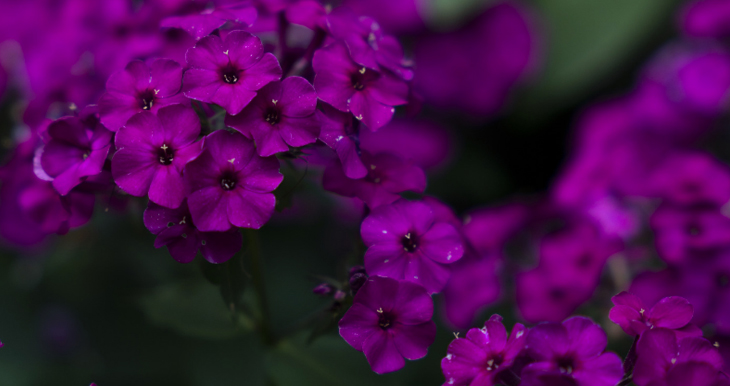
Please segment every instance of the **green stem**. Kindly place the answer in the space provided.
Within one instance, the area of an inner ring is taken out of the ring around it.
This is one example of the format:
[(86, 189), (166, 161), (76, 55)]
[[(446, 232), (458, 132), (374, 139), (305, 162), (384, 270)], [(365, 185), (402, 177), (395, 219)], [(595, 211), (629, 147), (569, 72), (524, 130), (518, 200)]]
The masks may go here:
[(245, 231), (248, 243), (248, 248), (253, 286), (256, 292), (260, 312), (258, 324), (259, 330), (262, 336), (264, 343), (268, 345), (273, 345), (275, 341), (270, 328), (270, 315), (266, 293), (263, 266), (261, 256), (259, 237), (256, 230), (246, 229)]

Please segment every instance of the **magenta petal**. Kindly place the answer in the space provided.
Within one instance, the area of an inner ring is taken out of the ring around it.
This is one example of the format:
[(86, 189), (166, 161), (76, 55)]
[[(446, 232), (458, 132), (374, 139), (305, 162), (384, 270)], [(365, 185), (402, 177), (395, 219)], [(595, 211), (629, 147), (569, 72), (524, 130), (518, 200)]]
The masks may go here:
[(396, 279), (403, 279), (408, 261), (402, 246), (393, 244), (377, 244), (369, 247), (365, 254), (364, 261), (366, 269), (370, 274), (379, 275)]
[(224, 263), (234, 256), (242, 247), (242, 235), (238, 229), (232, 229), (226, 232), (199, 232), (200, 244), (200, 250), (204, 258), (209, 262), (215, 264)]
[(260, 89), (269, 83), (280, 79), (282, 75), (282, 70), (275, 56), (270, 53), (265, 53), (260, 61), (259, 61), (249, 68), (245, 69), (239, 82), (241, 86), (249, 90), (255, 91)]
[(256, 96), (256, 92), (244, 89), (242, 85), (236, 85), (222, 84), (211, 98), (210, 101), (219, 105), (225, 109), (228, 114), (235, 115), (240, 113), (243, 108), (250, 103), (252, 99)]
[(144, 212), (143, 218), (145, 226), (151, 233), (158, 234), (169, 227), (180, 223), (185, 217), (189, 215), (187, 204), (182, 205), (178, 208), (174, 209), (165, 208), (159, 205), (152, 203), (148, 203), (148, 207)]
[(129, 149), (122, 149), (117, 151), (112, 160), (112, 173), (114, 180), (119, 187), (126, 192), (134, 196), (143, 196), (148, 192), (151, 182), (157, 168), (153, 162), (159, 163), (149, 152)]
[[(398, 310), (398, 323), (405, 325), (414, 325), (423, 323), (431, 320), (433, 313), (433, 302), (431, 298), (421, 286), (412, 283), (404, 282), (399, 282), (399, 290), (396, 296), (394, 308)], [(414, 359), (407, 356), (408, 359)]]
[(620, 326), (627, 334), (632, 335), (638, 335), (643, 329), (636, 331), (632, 326), (632, 321), (641, 320), (641, 315), (638, 311), (631, 307), (622, 305), (615, 305), (609, 312), (609, 319)]
[(229, 58), (224, 52), (226, 51), (220, 37), (213, 35), (209, 35), (199, 40), (197, 44), (186, 53), (186, 61), (190, 67), (205, 69), (213, 71), (217, 71), (219, 67), (222, 67), (228, 64)]
[(147, 111), (143, 111), (130, 118), (125, 127), (118, 132), (115, 137), (115, 145), (119, 150), (129, 147), (140, 151), (145, 150), (149, 150), (150, 154), (164, 143), (164, 129), (161, 125), (159, 119), (152, 113)]
[(528, 333), (526, 346), (530, 355), (539, 361), (549, 360), (556, 356), (567, 353), (569, 343), (566, 329), (562, 324), (555, 322), (544, 322), (530, 329)]
[(436, 324), (432, 321), (415, 325), (405, 325), (397, 323), (391, 328), (393, 340), (400, 354), (407, 359), (414, 360), (425, 357), (428, 351), (428, 347), (434, 342), (436, 333)]
[(279, 160), (275, 157), (261, 157), (253, 156), (246, 165), (240, 172), (240, 174), (244, 180), (242, 183), (246, 190), (259, 193), (266, 193), (271, 192), (276, 189), (283, 180), (283, 176), (279, 171)]
[(220, 79), (220, 76), (214, 71), (203, 69), (188, 69), (185, 73), (183, 79), (183, 92), (186, 97), (204, 102), (212, 102), (213, 97), (224, 84)]
[(375, 131), (386, 124), (391, 120), (396, 109), (391, 106), (385, 105), (368, 96), (368, 94), (363, 92), (357, 92), (350, 98), (349, 108), (353, 115), (364, 123), (371, 131)]
[(392, 296), (398, 292), (400, 285), (399, 281), (378, 276), (371, 276), (366, 283), (354, 297), (354, 302), (362, 304), (372, 310), (376, 310), (381, 309), (387, 312), (393, 310), (395, 303), (395, 298)]
[(164, 131), (164, 143), (178, 149), (187, 145), (197, 140), (201, 130), (199, 118), (193, 109), (184, 105), (177, 104), (164, 107), (157, 112), (157, 116)]
[(150, 201), (168, 208), (175, 208), (179, 207), (185, 197), (185, 189), (182, 175), (175, 167), (163, 166), (157, 168), (150, 185), (148, 193)]
[(341, 319), (339, 323), (339, 332), (343, 339), (354, 348), (359, 351), (363, 351), (363, 343), (376, 329), (380, 329), (378, 322), (379, 318), (376, 312), (359, 303), (354, 303)]
[(181, 89), (182, 67), (176, 61), (167, 59), (157, 59), (152, 62), (150, 66), (151, 81), (149, 87), (154, 90), (156, 98), (167, 98), (177, 93)]
[(106, 92), (99, 100), (100, 121), (108, 129), (112, 131), (116, 131), (126, 124), (127, 120), (135, 114), (142, 110), (137, 99), (130, 95), (113, 92)]
[(706, 339), (697, 337), (683, 338), (678, 343), (679, 348), (678, 355), (683, 361), (692, 361), (703, 362), (711, 365), (718, 370), (722, 369), (723, 365), (723, 360), (718, 350)]
[(392, 337), (385, 331), (376, 329), (363, 343), (363, 351), (372, 369), (375, 373), (382, 374), (395, 371), (400, 369), (405, 365), (405, 361), (398, 350)]
[(120, 93), (122, 94), (133, 95), (139, 90), (143, 90), (147, 88), (149, 84), (150, 74), (149, 68), (141, 60), (133, 60), (122, 70), (120, 70), (112, 74), (108, 79), (106, 83), (106, 88), (108, 91)]
[(311, 116), (315, 111), (317, 104), (317, 95), (313, 86), (305, 79), (297, 76), (293, 76), (284, 79), (281, 83), (283, 89), (287, 91), (282, 93), (280, 103), (282, 107), (282, 115), (289, 117), (301, 118)]
[(627, 306), (633, 308), (637, 310), (644, 309), (643, 303), (640, 298), (633, 294), (625, 291), (623, 291), (616, 295), (611, 298), (612, 302), (616, 305), (620, 305)]
[(601, 327), (588, 318), (582, 317), (572, 317), (562, 322), (567, 332), (568, 339), (572, 344), (572, 352), (576, 353), (579, 357), (591, 357), (599, 355), (603, 352), (607, 344), (607, 338), (605, 333)]
[(410, 258), (404, 273), (404, 279), (411, 282), (416, 283), (424, 287), (430, 293), (437, 293), (442, 291), (450, 277), (450, 270), (447, 266), (437, 263), (430, 259), (420, 256)]
[(675, 334), (670, 330), (662, 328), (657, 328), (644, 331), (641, 336), (638, 342), (637, 347), (638, 360), (637, 360), (633, 376), (634, 382), (640, 385), (646, 385), (653, 380), (660, 379), (664, 377), (666, 370), (671, 364), (671, 359), (676, 358), (675, 356), (678, 351)]
[(255, 141), (257, 146), (257, 152), (260, 156), (265, 157), (271, 156), (277, 153), (288, 151), (289, 147), (285, 142), (277, 128), (265, 122), (255, 122), (248, 125), (248, 126)]
[(405, 234), (412, 230), (410, 228), (411, 223), (403, 211), (394, 206), (382, 207), (375, 210), (363, 220), (361, 227), (361, 236), (365, 245), (369, 246), (375, 244), (385, 244), (398, 245), (402, 251), (401, 239)]
[(579, 381), (580, 385), (603, 386), (614, 386), (622, 379), (623, 373), (623, 368), (621, 359), (615, 353), (606, 353), (583, 361), (581, 368), (572, 374), (575, 379)]
[(694, 313), (694, 309), (687, 299), (681, 297), (673, 296), (664, 298), (661, 300), (649, 310), (646, 316), (652, 323), (656, 327), (662, 327), (672, 329), (680, 329), (691, 321)]
[(308, 116), (310, 117), (296, 118), (284, 117), (278, 125), (279, 136), (289, 145), (293, 147), (299, 147), (316, 142), (318, 135), (319, 137), (320, 126), (319, 122), (315, 115)]
[(56, 177), (73, 166), (82, 161), (85, 151), (79, 147), (71, 146), (59, 141), (52, 141), (43, 147), (40, 159), (42, 168), (50, 177)]
[(383, 71), (378, 79), (370, 85), (367, 89), (369, 96), (382, 104), (389, 106), (396, 106), (408, 103), (408, 87), (407, 83), (386, 71)]
[(155, 241), (155, 247), (167, 246), (171, 256), (178, 262), (183, 263), (190, 263), (196, 257), (199, 242), (195, 231), (190, 227), (181, 225), (177, 225), (166, 229), (160, 233)]
[(188, 198), (188, 204), (195, 224), (199, 230), (204, 232), (219, 231), (226, 231), (230, 229), (231, 225), (228, 219), (228, 197), (219, 186), (214, 186), (201, 189), (191, 193)]
[(275, 196), (271, 193), (259, 193), (253, 192), (243, 189), (238, 189), (230, 195), (228, 203), (228, 219), (234, 225), (240, 227), (258, 229), (268, 221), (273, 213), (276, 202)]
[(421, 244), (419, 249), (427, 256), (438, 263), (445, 264), (449, 264), (458, 261), (463, 256), (464, 250), (461, 237), (452, 225), (445, 223), (436, 223), (420, 238)]
[(231, 62), (237, 64), (242, 69), (248, 69), (259, 61), (264, 53), (264, 46), (259, 38), (247, 32), (238, 30), (237, 31), (233, 31), (227, 35), (224, 44), (226, 48)]

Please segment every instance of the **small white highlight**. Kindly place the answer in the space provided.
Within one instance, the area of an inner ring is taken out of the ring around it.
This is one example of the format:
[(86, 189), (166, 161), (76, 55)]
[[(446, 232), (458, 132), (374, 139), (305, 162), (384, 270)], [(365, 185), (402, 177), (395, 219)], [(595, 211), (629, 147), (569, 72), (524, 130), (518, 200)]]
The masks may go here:
[(524, 335), (524, 331), (519, 331), (518, 333), (517, 331), (516, 337), (519, 338)]
[(446, 355), (446, 359), (449, 360), (451, 360), (453, 356), (450, 352), (449, 354)]
[(387, 230), (383, 230), (382, 232), (383, 234), (387, 234), (388, 233)]
[(227, 50), (223, 52), (225, 56), (226, 55), (229, 55), (229, 50)]
[(233, 158), (227, 161), (232, 164), (235, 162), (235, 158)]

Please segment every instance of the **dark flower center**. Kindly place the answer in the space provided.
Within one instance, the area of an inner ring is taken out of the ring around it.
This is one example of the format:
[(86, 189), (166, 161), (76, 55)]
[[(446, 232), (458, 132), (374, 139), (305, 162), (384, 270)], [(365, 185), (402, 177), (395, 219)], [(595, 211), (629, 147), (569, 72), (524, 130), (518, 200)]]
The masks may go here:
[(166, 166), (169, 165), (173, 162), (173, 153), (172, 149), (165, 144), (164, 144), (158, 149), (158, 153), (159, 161), (161, 164)]
[(567, 294), (566, 293), (563, 289), (557, 288), (550, 289), (549, 296), (553, 299), (557, 301), (560, 301), (566, 298)]
[(730, 274), (724, 272), (722, 273), (718, 273), (716, 277), (716, 282), (718, 287), (721, 288), (727, 288), (730, 284)]
[(410, 232), (403, 236), (403, 237), (401, 241), (405, 251), (409, 252), (413, 252), (417, 249), (418, 245), (418, 242), (416, 234), (414, 232)]
[(575, 368), (575, 362), (573, 358), (571, 357), (562, 357), (557, 359), (556, 363), (560, 372), (564, 374), (572, 374)]
[(355, 90), (360, 91), (364, 89), (365, 87), (365, 74), (367, 71), (365, 67), (364, 67), (359, 70), (351, 75), (351, 80), (352, 86)]
[(234, 84), (238, 82), (239, 80), (240, 71), (236, 68), (233, 66), (229, 64), (228, 66), (221, 70), (221, 76), (223, 80), (223, 81), (229, 84)]
[(686, 232), (687, 230), (687, 234), (691, 236), (698, 236), (700, 233), (700, 227), (694, 224), (688, 226)]
[(138, 97), (139, 99), (139, 105), (142, 110), (150, 110), (152, 107), (154, 103), (155, 97), (155, 92), (152, 90), (145, 90), (144, 92), (140, 93)]
[(389, 312), (387, 312), (383, 311), (381, 307), (377, 311), (379, 315), (379, 322), (378, 322), (381, 329), (385, 330), (393, 326), (394, 320), (394, 315)]
[(488, 359), (486, 365), (487, 365), (486, 369), (489, 371), (497, 370), (504, 361), (504, 358), (500, 355), (498, 354)]
[(275, 125), (280, 122), (281, 115), (279, 110), (276, 108), (268, 108), (266, 112), (264, 117), (265, 121), (271, 124), (271, 125)]
[(237, 180), (236, 176), (232, 173), (224, 173), (221, 177), (220, 181), (221, 187), (225, 190), (231, 190), (235, 188), (237, 184)]

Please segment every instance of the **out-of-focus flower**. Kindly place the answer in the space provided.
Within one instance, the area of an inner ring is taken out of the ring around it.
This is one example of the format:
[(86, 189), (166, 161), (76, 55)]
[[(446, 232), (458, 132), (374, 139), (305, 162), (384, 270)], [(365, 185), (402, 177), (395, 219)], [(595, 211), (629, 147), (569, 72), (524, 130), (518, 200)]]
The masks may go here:
[(456, 230), (451, 224), (437, 221), (430, 206), (422, 202), (400, 200), (390, 205), (378, 207), (362, 222), (361, 233), (364, 243), (368, 247), (364, 259), (367, 272), (372, 275), (379, 275), (412, 282), (424, 286), (429, 293), (441, 292), (451, 274), (447, 265), (456, 262), (462, 257), (464, 250), (461, 238)]
[(425, 24), (422, 15), (425, 2), (417, 0), (345, 0), (344, 5), (349, 7), (359, 14), (372, 17), (378, 22), (385, 32), (398, 35), (405, 34), (411, 34), (419, 32), (425, 28)]
[(279, 172), (279, 161), (274, 157), (261, 157), (256, 154), (254, 144), (239, 133), (231, 133), (220, 129), (206, 137), (203, 152), (185, 167), (184, 174), (188, 195), (188, 204), (195, 224), (198, 229), (205, 232), (216, 231), (228, 231), (232, 226), (258, 229), (269, 220), (273, 212), (276, 200), (272, 192), (284, 178)]
[(315, 142), (319, 134), (320, 125), (315, 113), (317, 102), (317, 97), (313, 87), (308, 81), (300, 77), (289, 77), (280, 82), (272, 82), (259, 90), (257, 95), (238, 115), (226, 117), (226, 125), (231, 126), (246, 136), (255, 140), (257, 148), (257, 153), (261, 156), (269, 156), (279, 152), (289, 151), (289, 146), (299, 147)]
[(359, 179), (364, 177), (369, 173), (360, 158), (359, 139), (359, 124), (354, 124), (352, 115), (342, 112), (334, 108), (327, 104), (323, 104), (317, 112), (317, 116), (321, 124), (321, 130), (319, 139), (331, 148), (335, 150), (342, 166), (342, 170), (346, 177), (352, 179)]
[(210, 35), (202, 39), (192, 48), (188, 52), (186, 56), (188, 64), (191, 68), (185, 72), (183, 79), (183, 89), (185, 96), (199, 101), (218, 104), (226, 110), (230, 115), (236, 115), (257, 95), (257, 91), (269, 83), (281, 79), (282, 71), (276, 58), (270, 53), (264, 53), (264, 48), (260, 39), (245, 31), (233, 31), (223, 40), (218, 36)]
[(183, 30), (190, 34), (194, 39), (198, 40), (210, 34), (217, 29), (221, 28), (229, 22), (236, 27), (248, 27), (254, 23), (258, 14), (256, 8), (249, 2), (237, 2), (239, 3), (226, 4), (208, 8), (196, 14), (180, 16), (171, 16), (166, 18), (161, 21), (160, 26), (164, 28), (178, 28)]
[(730, 35), (730, 4), (725, 0), (698, 0), (689, 3), (680, 15), (680, 24), (685, 33), (691, 36), (700, 37), (707, 37), (722, 38)]
[(650, 221), (651, 227), (655, 234), (655, 242), (658, 254), (666, 262), (675, 264), (688, 262), (695, 257), (711, 255), (724, 247), (730, 246), (730, 219), (721, 212), (719, 208), (711, 206), (691, 206), (687, 207), (670, 205), (662, 205), (653, 214)]
[(426, 356), (428, 347), (434, 342), (436, 331), (436, 324), (431, 320), (433, 312), (433, 304), (431, 298), (421, 286), (408, 282), (372, 275), (355, 296), (352, 307), (347, 311), (339, 323), (339, 331), (344, 340), (354, 348), (364, 353), (373, 371), (380, 374), (396, 371), (405, 365), (404, 358), (411, 360), (419, 359)]
[(681, 336), (692, 334), (701, 337), (702, 333), (696, 326), (689, 324), (694, 314), (694, 309), (687, 299), (676, 296), (664, 298), (652, 307), (647, 309), (639, 297), (624, 291), (612, 297), (614, 305), (609, 314), (609, 319), (620, 326), (626, 333), (633, 336), (639, 335), (645, 330), (659, 327), (677, 331)]
[(509, 369), (515, 359), (524, 348), (527, 336), (527, 330), (522, 324), (516, 323), (508, 337), (500, 315), (493, 315), (485, 323), (483, 328), (473, 328), (468, 331), (465, 338), (458, 338), (451, 342), (448, 347), (446, 357), (440, 362), (446, 381), (443, 385), (466, 386), (474, 385), (487, 386), (501, 384), (498, 378), (500, 372)]

